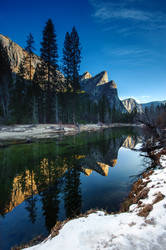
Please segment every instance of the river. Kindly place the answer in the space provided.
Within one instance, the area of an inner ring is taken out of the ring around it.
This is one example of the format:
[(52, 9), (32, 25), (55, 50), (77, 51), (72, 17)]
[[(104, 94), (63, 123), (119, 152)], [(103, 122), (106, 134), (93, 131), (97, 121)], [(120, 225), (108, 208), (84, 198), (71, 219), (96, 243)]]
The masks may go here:
[(38, 235), (47, 236), (52, 228), (57, 222), (68, 218), (72, 218), (91, 209), (103, 209), (109, 212), (115, 212), (119, 210), (121, 204), (127, 196), (133, 183), (138, 177), (150, 164), (150, 159), (141, 155), (139, 151), (133, 150), (140, 147), (144, 137), (140, 130), (132, 128), (114, 128), (95, 132), (85, 132), (72, 136), (62, 136), (57, 139), (42, 140), (35, 143), (27, 144), (12, 145), (5, 148), (0, 148), (0, 249), (7, 250), (16, 245), (27, 242)]

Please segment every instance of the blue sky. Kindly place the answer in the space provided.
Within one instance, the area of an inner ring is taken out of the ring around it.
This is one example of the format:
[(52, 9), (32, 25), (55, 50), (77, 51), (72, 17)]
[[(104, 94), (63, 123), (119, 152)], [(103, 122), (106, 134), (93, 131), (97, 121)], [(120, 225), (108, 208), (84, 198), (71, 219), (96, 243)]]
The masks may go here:
[(108, 71), (109, 79), (113, 79), (117, 83), (118, 89), (119, 97), (123, 98), (132, 97), (141, 102), (146, 102), (154, 100), (162, 100), (166, 99), (166, 2), (163, 0), (103, 0), (56, 0), (38, 1), (26, 0), (22, 1), (18, 0), (7, 0), (1, 1), (0, 16), (0, 33), (9, 37), (24, 48), (27, 35), (31, 32), (35, 38), (36, 53), (39, 54), (42, 31), (48, 18), (52, 19), (54, 23), (58, 41), (59, 55), (61, 57), (65, 33), (71, 30), (73, 25), (75, 25), (80, 37), (82, 48), (82, 60), (80, 73), (87, 71), (94, 75), (104, 70)]

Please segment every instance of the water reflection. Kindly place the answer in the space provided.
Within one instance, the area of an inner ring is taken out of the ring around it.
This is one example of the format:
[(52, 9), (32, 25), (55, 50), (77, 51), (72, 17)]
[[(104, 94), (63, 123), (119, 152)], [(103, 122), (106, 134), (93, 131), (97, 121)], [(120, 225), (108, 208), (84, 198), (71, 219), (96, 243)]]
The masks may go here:
[[(1, 178), (0, 182), (1, 184), (1, 197), (0, 213), (3, 215), (9, 212), (25, 200), (27, 204), (26, 208), (30, 215), (31, 221), (35, 223), (35, 198), (32, 197), (38, 193), (42, 196), (43, 210), (46, 211), (53, 209), (54, 213), (53, 217), (55, 218), (55, 211), (58, 211), (58, 196), (60, 192), (64, 192), (64, 196), (66, 212), (68, 218), (80, 213), (81, 201), (81, 193), (79, 188), (80, 184), (80, 171), (87, 176), (90, 176), (94, 170), (100, 175), (107, 176), (110, 169), (110, 167), (115, 167), (117, 162), (119, 148), (122, 146), (124, 147), (133, 149), (140, 140), (137, 136), (129, 136), (121, 134), (118, 136), (113, 136), (114, 134), (110, 132), (106, 131), (101, 134), (97, 134), (95, 139), (101, 143), (88, 143), (79, 148), (74, 148), (70, 154), (63, 153), (60, 149), (63, 145), (60, 143), (56, 144), (56, 151), (59, 151), (59, 155), (47, 149), (52, 146), (49, 144), (46, 146), (47, 150), (46, 154), (48, 157), (43, 158), (39, 161), (40, 157), (38, 154), (43, 145), (39, 144), (32, 145), (17, 146), (20, 152), (15, 152), (16, 146), (11, 147), (4, 153), (5, 149), (1, 150), (1, 159), (5, 154), (8, 159), (16, 153), (16, 156), (13, 162), (3, 160), (1, 163), (1, 172), (5, 169), (7, 170), (7, 174), (3, 175), (3, 173), (0, 174)], [(17, 155), (22, 154), (26, 149), (30, 158), (22, 158), (22, 162), (18, 164), (22, 166), (20, 170), (17, 165), (18, 160)], [(47, 218), (47, 211), (43, 213)], [(72, 140), (70, 146), (74, 145)], [(12, 175), (17, 175), (12, 179)], [(34, 150), (36, 150), (36, 154), (34, 154)], [(40, 162), (39, 165), (35, 163)], [(52, 213), (50, 210), (50, 217)]]
[[(102, 132), (88, 133), (83, 133), (77, 136), (67, 137), (62, 140), (51, 142), (22, 145), (12, 146), (0, 150), (0, 215), (5, 216), (15, 208), (19, 207), (20, 204), (25, 203), (25, 207), (29, 220), (32, 224), (36, 224), (39, 204), (39, 200), (41, 204), (42, 215), (45, 221), (45, 226), (49, 232), (58, 220), (63, 208), (65, 214), (62, 219), (74, 217), (82, 212), (82, 207), (86, 207), (86, 201), (83, 197), (82, 190), (84, 186), (81, 182), (81, 175), (87, 176), (88, 180), (95, 173), (102, 176), (108, 176), (112, 168), (116, 168), (119, 150), (122, 146), (133, 149), (140, 140), (133, 129), (115, 129), (113, 130), (106, 130)], [(91, 198), (93, 201), (93, 194)]]

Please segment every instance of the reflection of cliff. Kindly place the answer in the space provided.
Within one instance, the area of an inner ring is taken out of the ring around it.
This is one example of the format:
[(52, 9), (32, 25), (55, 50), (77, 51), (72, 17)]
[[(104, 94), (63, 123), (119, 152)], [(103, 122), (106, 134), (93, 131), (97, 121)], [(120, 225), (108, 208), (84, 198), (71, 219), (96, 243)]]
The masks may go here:
[(93, 171), (94, 170), (88, 169), (84, 169), (83, 167), (82, 171), (85, 175), (89, 176)]
[(126, 148), (133, 149), (134, 149), (139, 142), (141, 142), (141, 137), (140, 139), (137, 135), (137, 137), (132, 136), (128, 136), (124, 142), (122, 146)]
[[(4, 213), (7, 213), (20, 204), (25, 200), (31, 196), (38, 193), (39, 192), (50, 184), (54, 182), (55, 179), (62, 176), (66, 171), (68, 167), (64, 158), (63, 162), (63, 166), (61, 165), (57, 166), (55, 172), (55, 163), (52, 161), (49, 162), (47, 158), (43, 158), (40, 163), (40, 165), (38, 168), (38, 173), (34, 173), (33, 169), (32, 171), (28, 170), (24, 170), (26, 171), (20, 175), (15, 177), (13, 181), (11, 195), (9, 204), (5, 207)], [(31, 200), (27, 200), (28, 203)]]
[(100, 166), (100, 167), (103, 172), (104, 177), (105, 176), (108, 176), (109, 166), (109, 165), (99, 162), (96, 163)]
[(115, 167), (117, 162), (119, 148), (123, 145), (124, 141), (126, 138), (126, 136), (118, 136), (120, 137), (113, 138), (109, 140), (104, 140), (98, 145), (94, 146), (91, 148), (90, 148), (88, 153), (86, 156), (86, 158), (81, 159), (80, 162), (80, 170), (88, 176), (92, 173), (93, 170), (100, 174), (104, 176), (107, 176), (109, 172), (109, 168), (111, 167)]
[(10, 212), (12, 209), (20, 204), (26, 199), (30, 196), (37, 193), (37, 188), (36, 184), (34, 180), (34, 175), (33, 171), (31, 172), (28, 170), (26, 170), (24, 174), (19, 176), (16, 176), (13, 181), (13, 186), (12, 190), (11, 199), (9, 205), (6, 207), (5, 212), (6, 213)]
[[(58, 193), (56, 192), (61, 192), (59, 188), (60, 184), (57, 183), (58, 179), (62, 179), (62, 183), (65, 178), (69, 179), (66, 185), (73, 191), (66, 196), (66, 208), (68, 210), (68, 214), (70, 214), (69, 209), (71, 205), (67, 200), (69, 200), (69, 196), (72, 195), (74, 200), (74, 189), (79, 192), (79, 170), (87, 176), (90, 176), (94, 171), (103, 176), (107, 176), (109, 172), (111, 167), (115, 167), (117, 162), (119, 148), (123, 145), (124, 146), (132, 148), (135, 144), (135, 139), (123, 135), (113, 136), (108, 133), (100, 133), (98, 138), (99, 143), (86, 144), (75, 151), (75, 149), (68, 154), (57, 156), (49, 160), (49, 158), (43, 157), (42, 160), (39, 160), (40, 164), (35, 162), (33, 167), (33, 162), (30, 164), (33, 169), (29, 171), (30, 167), (22, 172), (18, 176), (14, 177), (13, 182), (10, 186), (8, 193), (8, 197), (4, 194), (4, 200), (1, 200), (2, 203), (1, 208), (2, 206), (1, 213), (4, 214), (13, 210), (12, 209), (20, 204), (25, 200), (26, 200), (27, 209), (33, 221), (35, 217), (33, 209), (35, 209), (35, 200), (33, 199), (33, 195), (39, 193), (42, 197), (43, 205), (43, 209), (52, 211), (49, 214), (53, 214), (51, 207), (53, 206), (58, 212)], [(53, 187), (52, 196), (47, 200), (50, 191), (49, 187)], [(80, 194), (78, 194), (78, 199), (81, 204)], [(52, 205), (54, 200), (56, 200), (56, 204)], [(49, 190), (46, 194), (43, 190)], [(73, 184), (69, 185), (71, 180)], [(48, 219), (50, 216), (46, 213)], [(67, 187), (64, 191), (67, 192)], [(73, 172), (75, 168), (77, 171)], [(49, 229), (49, 222), (47, 226)], [(74, 183), (73, 180), (77, 181)], [(51, 205), (46, 205), (49, 203)], [(50, 206), (50, 209), (47, 207)]]

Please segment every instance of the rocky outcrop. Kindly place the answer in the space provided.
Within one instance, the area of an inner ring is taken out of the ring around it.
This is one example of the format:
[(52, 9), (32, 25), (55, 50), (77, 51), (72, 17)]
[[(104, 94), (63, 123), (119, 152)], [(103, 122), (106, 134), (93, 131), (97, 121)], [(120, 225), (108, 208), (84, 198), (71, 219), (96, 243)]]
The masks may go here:
[(139, 113), (143, 113), (145, 109), (146, 108), (150, 108), (153, 104), (154, 109), (155, 108), (158, 106), (165, 105), (166, 103), (166, 101), (157, 101), (151, 102), (140, 104), (137, 103), (135, 99), (131, 98), (126, 99), (122, 100), (122, 102), (124, 106), (130, 114), (133, 110), (136, 110), (138, 114)]
[[(1, 34), (0, 35), (0, 40), (4, 48), (6, 48), (6, 49), (8, 56), (10, 64), (11, 69), (13, 74), (14, 75), (18, 73), (20, 64), (23, 60), (25, 58), (28, 56), (28, 52), (16, 43), (14, 42), (9, 38)], [(33, 53), (32, 60), (32, 77), (34, 76), (36, 69), (39, 63), (41, 63), (41, 58), (38, 56), (34, 54)], [(64, 78), (63, 74), (57, 70), (59, 78), (62, 80), (63, 83)], [(27, 66), (28, 68), (28, 65)], [(25, 77), (26, 79), (26, 76)]]
[[(2, 44), (7, 51), (10, 63), (11, 68), (13, 73), (18, 73), (19, 67), (19, 66), (22, 61), (28, 54), (24, 49), (7, 37), (0, 34), (0, 40), (2, 43)], [(33, 54), (32, 63), (32, 67), (33, 71), (32, 73), (34, 74), (36, 68), (38, 63), (40, 62), (40, 57), (36, 56), (38, 55)]]
[(113, 80), (109, 81), (108, 80), (108, 76), (106, 71), (102, 71), (102, 72), (93, 77), (87, 72), (83, 74), (80, 78), (80, 83), (81, 87), (85, 92), (89, 94), (90, 98), (95, 102), (98, 103), (104, 95), (107, 98), (110, 108), (123, 113), (126, 113), (127, 111), (124, 106), (120, 100), (118, 96), (117, 88), (116, 84)]
[(80, 81), (81, 81), (92, 78), (92, 76), (89, 72), (85, 72), (84, 74), (80, 76)]
[(137, 113), (142, 113), (143, 111), (142, 105), (137, 103), (135, 100), (136, 99), (131, 98), (127, 98), (129, 99), (122, 100), (122, 102), (124, 106), (127, 110), (129, 113), (130, 113), (135, 110)]

